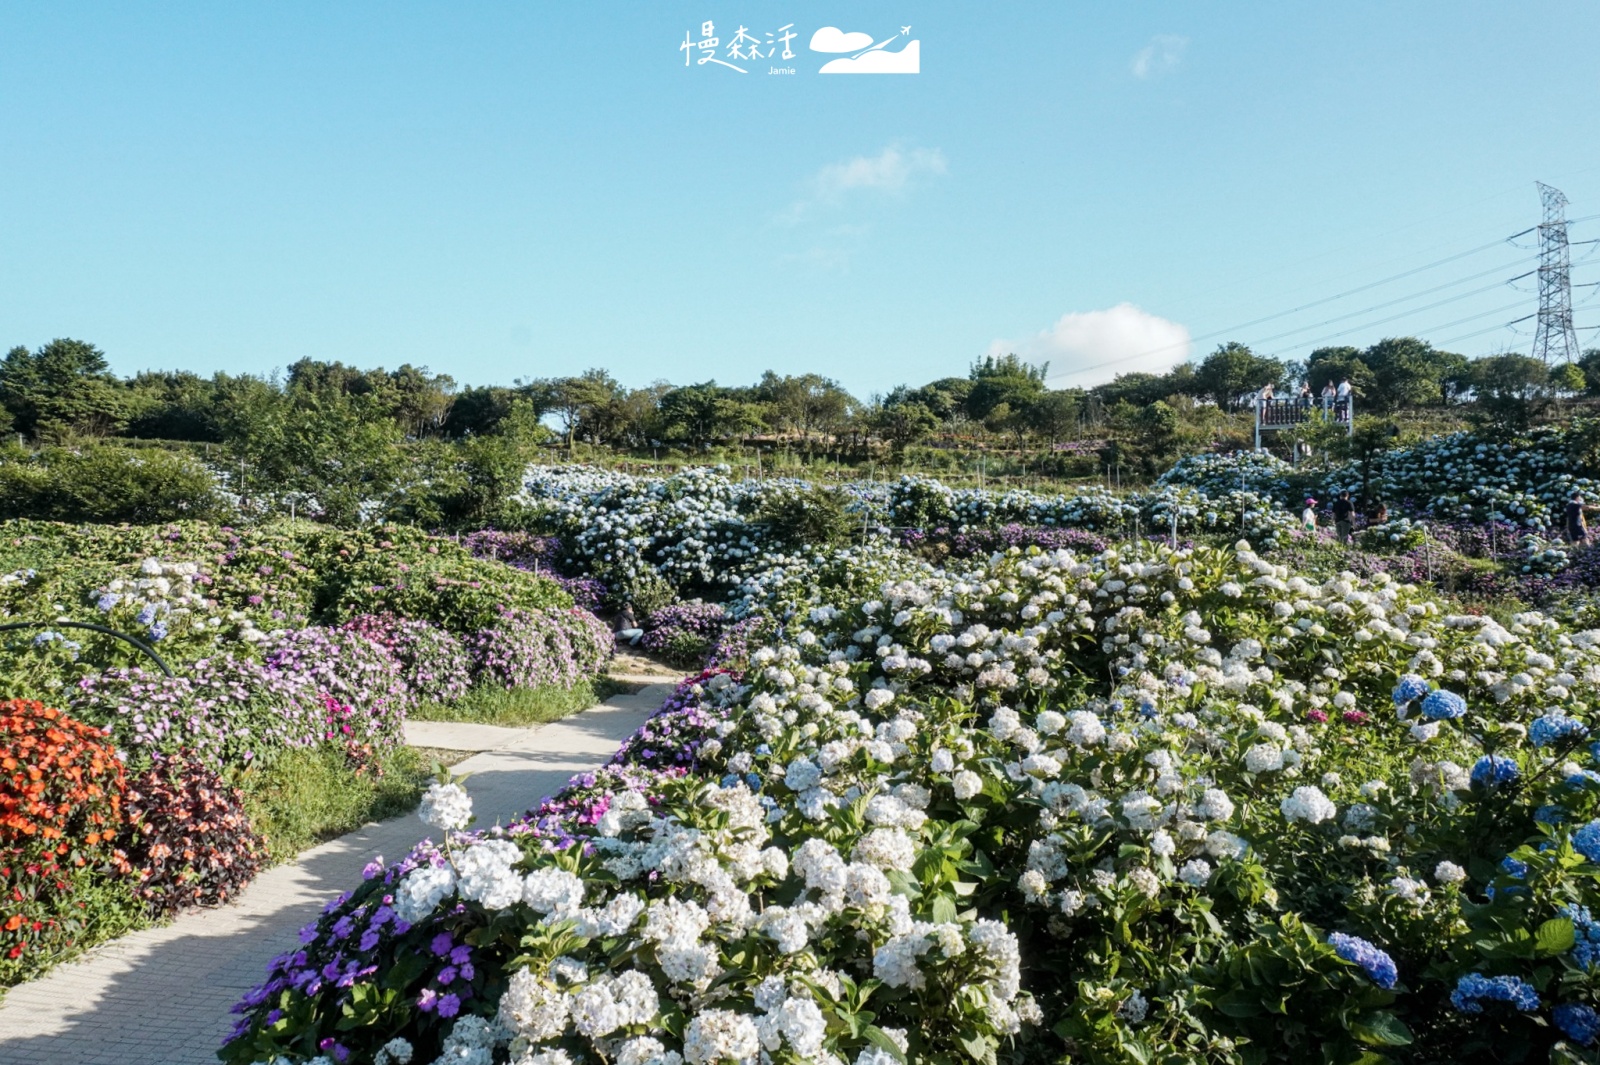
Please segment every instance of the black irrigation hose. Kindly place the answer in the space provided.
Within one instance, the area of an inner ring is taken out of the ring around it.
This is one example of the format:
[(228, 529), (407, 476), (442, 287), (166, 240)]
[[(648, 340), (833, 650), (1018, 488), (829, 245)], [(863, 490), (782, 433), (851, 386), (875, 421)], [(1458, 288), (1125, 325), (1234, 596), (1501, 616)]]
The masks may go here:
[(133, 646), (153, 660), (168, 678), (176, 676), (165, 662), (148, 644), (133, 636), (98, 624), (70, 621), (57, 621), (53, 622), (19, 622), (0, 624), (0, 632), (31, 629), (50, 630), (57, 628), (77, 628), (96, 632), (117, 638)]

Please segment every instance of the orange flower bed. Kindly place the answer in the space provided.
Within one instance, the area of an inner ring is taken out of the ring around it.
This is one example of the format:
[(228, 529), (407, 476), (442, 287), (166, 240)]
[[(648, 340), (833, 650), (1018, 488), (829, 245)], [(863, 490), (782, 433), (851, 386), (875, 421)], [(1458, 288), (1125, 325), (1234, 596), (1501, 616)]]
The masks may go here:
[(122, 763), (109, 739), (100, 731), (33, 700), (0, 701), (0, 969), (8, 969), (30, 951), (44, 945), (70, 946), (76, 923), (71, 917), (71, 882), (78, 870), (101, 870), (114, 876), (132, 872), (129, 862), (117, 844), (126, 821), (124, 802), (127, 789)]

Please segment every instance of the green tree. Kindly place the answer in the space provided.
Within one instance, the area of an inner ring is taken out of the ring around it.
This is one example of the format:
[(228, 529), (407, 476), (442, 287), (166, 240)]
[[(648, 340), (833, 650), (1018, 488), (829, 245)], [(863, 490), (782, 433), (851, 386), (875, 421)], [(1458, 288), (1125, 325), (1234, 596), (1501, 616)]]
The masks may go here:
[(1585, 375), (1586, 391), (1591, 395), (1600, 395), (1600, 347), (1585, 349), (1578, 361), (1578, 365)]
[(1084, 393), (1079, 389), (1047, 391), (1035, 399), (1027, 408), (1025, 414), (1029, 429), (1039, 437), (1053, 444), (1076, 431), (1083, 413)]
[(753, 405), (735, 398), (728, 390), (709, 382), (676, 388), (662, 396), (658, 408), (658, 416), (669, 438), (684, 440), (696, 446), (703, 446), (715, 440), (726, 439), (750, 430), (759, 424), (759, 416)]
[[(1046, 391), (1045, 380), (1049, 364), (1030, 365), (1013, 353), (1002, 356), (987, 356), (972, 365), (969, 375), (972, 385), (966, 399), (966, 414), (975, 421), (1005, 423), (1003, 428), (1013, 428), (1026, 409)], [(998, 407), (1008, 408), (996, 417)]]
[(1268, 383), (1278, 384), (1283, 376), (1283, 365), (1276, 359), (1257, 355), (1242, 343), (1230, 342), (1220, 346), (1203, 361), (1194, 376), (1195, 386), (1222, 410), (1236, 410), (1243, 406), (1245, 398)]
[(58, 439), (76, 435), (103, 436), (120, 430), (124, 420), (125, 392), (111, 372), (103, 352), (86, 342), (59, 337), (31, 353), (21, 345), (10, 350), (0, 363), (0, 403), (11, 415), (15, 430), (35, 439)]
[(1552, 398), (1549, 371), (1542, 361), (1518, 354), (1504, 354), (1478, 359), (1474, 367), (1476, 402), (1472, 415), (1474, 421), (1488, 434), (1500, 439), (1508, 439), (1528, 429), (1547, 409)]
[(875, 400), (868, 411), (867, 417), (870, 428), (878, 437), (888, 443), (895, 456), (903, 454), (905, 448), (918, 442), (937, 430), (940, 423), (938, 415), (915, 397), (913, 391), (906, 386), (898, 386), (886, 396)]
[(1422, 406), (1443, 401), (1441, 378), (1446, 370), (1442, 355), (1424, 341), (1413, 337), (1384, 339), (1366, 349), (1361, 357), (1375, 377), (1373, 392), (1361, 396), (1364, 406), (1380, 411)]

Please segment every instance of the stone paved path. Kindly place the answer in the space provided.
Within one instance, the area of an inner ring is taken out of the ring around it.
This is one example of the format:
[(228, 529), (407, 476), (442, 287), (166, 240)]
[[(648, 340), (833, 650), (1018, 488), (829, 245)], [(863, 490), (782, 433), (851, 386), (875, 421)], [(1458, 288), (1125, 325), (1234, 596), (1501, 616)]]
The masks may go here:
[[(185, 913), (168, 926), (141, 931), (110, 942), (32, 982), (10, 990), (0, 1008), (0, 1065), (199, 1065), (216, 1062), (215, 1049), (231, 1027), (230, 1006), (263, 975), (266, 962), (293, 943), (298, 929), (313, 919), (326, 901), (359, 881), (361, 869), (377, 855), (397, 859), (430, 830), (412, 814), (361, 829), (303, 853), (295, 862), (262, 873), (229, 907)], [(481, 752), (453, 767), (453, 772), (473, 774), (466, 783), (480, 826), (511, 819), (559, 788), (575, 773), (601, 766), (670, 692), (660, 667), (624, 665), (627, 674), (656, 682), (636, 693), (616, 696), (600, 706), (537, 729), (429, 728), (425, 745)]]

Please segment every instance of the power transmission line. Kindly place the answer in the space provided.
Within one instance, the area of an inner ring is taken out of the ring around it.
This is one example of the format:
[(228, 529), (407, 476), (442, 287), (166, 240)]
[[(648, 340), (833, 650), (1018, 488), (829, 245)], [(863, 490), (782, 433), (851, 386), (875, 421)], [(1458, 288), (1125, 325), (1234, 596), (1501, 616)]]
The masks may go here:
[(1092, 366), (1051, 375), (1050, 380), (1076, 375), (1124, 362), (1140, 359), (1200, 342), (1230, 334), (1332, 302), (1418, 274), (1503, 245), (1504, 240), (1498, 240), (1443, 258), (1415, 268), (1283, 311), (1227, 328), (1187, 339), (1183, 342), (1165, 345), (1135, 355), (1122, 357)]
[[(1439, 287), (1339, 316), (1318, 323), (1257, 340), (1248, 346), (1254, 348), (1293, 335), (1367, 314), (1435, 292), (1474, 278), (1469, 278)], [(1412, 308), (1391, 317), (1352, 328), (1349, 332), (1387, 323), (1412, 314), (1431, 309), (1497, 289), (1523, 277), (1531, 276), (1534, 272), (1529, 272), (1446, 298), (1424, 306)]]
[[(1291, 346), (1282, 350), (1293, 351), (1305, 347), (1313, 347), (1335, 339), (1404, 317), (1414, 312), (1407, 313), (1356, 327)], [(1526, 305), (1520, 300), (1500, 308), (1475, 314), (1436, 326), (1415, 331), (1421, 335), (1449, 328), (1459, 324), (1491, 315), (1504, 313)]]
[[(1081, 375), (1184, 348), (1199, 342), (1237, 333), (1243, 330), (1386, 285), (1495, 248), (1540, 228), (1536, 226), (1504, 238), (1457, 253), (1414, 268), (1282, 311), (1240, 324), (1129, 355), (1050, 375), (1046, 380), (1055, 381)], [(1330, 319), (1320, 324), (1327, 324), (1366, 314), (1510, 268), (1541, 256), (1531, 256), (1438, 286)], [(1498, 287), (1499, 283), (1491, 286), (1334, 334), (1324, 339), (1333, 339), (1405, 317), (1420, 310), (1426, 310)], [(1438, 327), (1444, 328), (1490, 314), (1501, 313), (1510, 307), (1495, 311), (1490, 311)], [(1568, 226), (1600, 218), (1600, 213), (1566, 221)], [(1319, 326), (1313, 325), (1276, 335), (1283, 338)], [(1319, 340), (1292, 346), (1290, 350), (1323, 342)], [(1507, 280), (1516, 280), (1530, 274), (1523, 274)], [(1276, 337), (1257, 342), (1267, 343)]]

